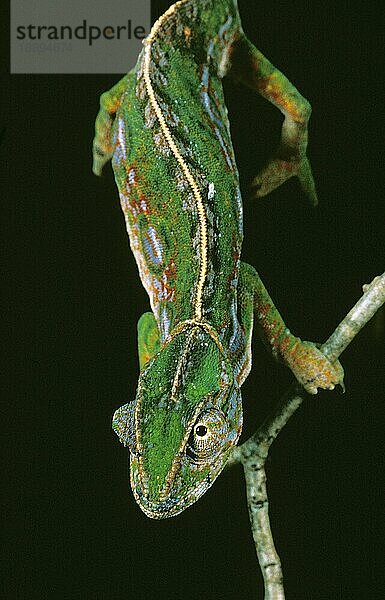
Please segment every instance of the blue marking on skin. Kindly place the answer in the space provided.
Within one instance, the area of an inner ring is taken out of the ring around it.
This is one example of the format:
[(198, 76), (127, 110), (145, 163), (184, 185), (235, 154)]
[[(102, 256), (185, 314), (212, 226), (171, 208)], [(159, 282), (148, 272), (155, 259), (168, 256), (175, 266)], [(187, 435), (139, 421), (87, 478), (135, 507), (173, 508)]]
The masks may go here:
[(229, 399), (229, 406), (227, 414), (228, 419), (231, 420), (233, 419), (235, 415), (238, 408), (239, 399), (238, 398), (238, 393), (237, 389), (234, 389), (232, 394), (230, 398)]
[(170, 320), (167, 309), (167, 306), (163, 306), (163, 307), (160, 314), (160, 323), (161, 339), (164, 341), (169, 336), (170, 332)]
[(230, 341), (229, 348), (230, 352), (234, 353), (244, 344), (244, 340), (242, 334), (242, 332), (238, 329), (234, 334), (231, 339)]
[(209, 67), (207, 64), (202, 66), (202, 73), (201, 86), (203, 87), (203, 91), (201, 93), (202, 98), (204, 106), (206, 109), (211, 119), (216, 122), (219, 127), (225, 127), (220, 117), (216, 116), (211, 108), (210, 99), (208, 92), (209, 88)]
[(128, 174), (128, 180), (131, 185), (135, 184), (135, 173), (134, 169), (130, 169), (129, 173)]
[(122, 162), (124, 158), (124, 156), (121, 148), (119, 145), (115, 145), (115, 150), (112, 157), (112, 165), (115, 166), (119, 166)]
[(168, 292), (164, 285), (158, 278), (154, 277), (152, 283), (153, 287), (157, 292), (157, 301), (159, 302), (163, 300), (167, 300)]
[(213, 55), (214, 47), (214, 41), (212, 40), (211, 39), (208, 45), (207, 52), (207, 56), (208, 62), (212, 59)]
[(226, 160), (227, 163), (231, 169), (235, 168), (228, 153), (227, 148), (220, 132), (218, 128), (216, 126), (215, 128), (215, 132), (218, 138), (224, 153)]
[(235, 198), (237, 210), (237, 215), (238, 231), (240, 235), (243, 235), (243, 207), (241, 193), (239, 188), (237, 185), (236, 191)]
[(125, 162), (127, 158), (125, 137), (124, 122), (122, 118), (118, 119), (117, 126), (114, 131), (112, 139), (112, 143), (115, 149), (112, 158), (112, 164), (117, 167), (121, 164), (124, 159)]
[(157, 232), (153, 227), (149, 226), (146, 233), (143, 238), (143, 243), (145, 247), (146, 252), (151, 261), (156, 265), (162, 264), (163, 260), (163, 248), (161, 242), (157, 236)]
[(244, 339), (244, 335), (242, 330), (238, 323), (236, 306), (234, 300), (231, 305), (230, 311), (231, 315), (231, 324), (233, 332), (229, 342), (229, 348), (230, 352), (235, 353), (240, 347), (244, 345), (245, 340)]
[(230, 157), (225, 143), (219, 128), (225, 129), (224, 123), (222, 122), (221, 118), (216, 115), (213, 110), (210, 100), (208, 92), (209, 82), (209, 69), (208, 65), (203, 65), (201, 84), (203, 88), (201, 92), (202, 103), (204, 108), (209, 116), (212, 123), (215, 125), (214, 128), (215, 133), (219, 141), (225, 156), (226, 161), (230, 169), (234, 169), (234, 165)]
[(233, 17), (229, 16), (226, 22), (219, 28), (218, 35), (220, 38), (223, 37), (224, 32), (225, 34), (229, 30), (232, 23), (232, 18)]
[(204, 65), (203, 67), (201, 84), (202, 83), (203, 90), (201, 93), (202, 100), (204, 107), (209, 115), (211, 120), (217, 124), (218, 126), (223, 127), (223, 124), (220, 118), (215, 115), (211, 107), (210, 100), (208, 92), (209, 82), (209, 69), (208, 65)]
[(125, 128), (124, 120), (121, 116), (118, 120), (117, 138), (116, 138), (119, 145), (122, 151), (123, 157), (126, 161), (127, 156), (126, 151)]

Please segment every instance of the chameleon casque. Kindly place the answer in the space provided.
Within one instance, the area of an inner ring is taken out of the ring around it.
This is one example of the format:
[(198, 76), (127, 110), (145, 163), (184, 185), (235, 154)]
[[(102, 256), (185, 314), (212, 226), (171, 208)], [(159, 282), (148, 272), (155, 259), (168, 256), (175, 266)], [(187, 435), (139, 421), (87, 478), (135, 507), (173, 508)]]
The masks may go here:
[(312, 342), (303, 342), (289, 332), (254, 268), (240, 260), (243, 233), (241, 193), (221, 81), (225, 75), (259, 92), (283, 112), (282, 138), (276, 154), (253, 182), (255, 197), (263, 196), (293, 175), (298, 176), (311, 201), (316, 204), (315, 188), (306, 154), (309, 104), (282, 74), (249, 42), (242, 29), (236, 0), (182, 0), (169, 8), (153, 26), (133, 70), (101, 97), (94, 142), (94, 172), (99, 175), (105, 163), (111, 158), (131, 245), (142, 282), (150, 298), (152, 312), (145, 312), (137, 323), (140, 373), (135, 399), (115, 411), (113, 428), (130, 453), (130, 477), (134, 497), (146, 515), (158, 519), (177, 515), (203, 495), (222, 470), (242, 430), (241, 387), (251, 368), (251, 338), (254, 323), (274, 357), (288, 365), (308, 392), (317, 393), (317, 387), (331, 389), (343, 380), (341, 365), (330, 363)]

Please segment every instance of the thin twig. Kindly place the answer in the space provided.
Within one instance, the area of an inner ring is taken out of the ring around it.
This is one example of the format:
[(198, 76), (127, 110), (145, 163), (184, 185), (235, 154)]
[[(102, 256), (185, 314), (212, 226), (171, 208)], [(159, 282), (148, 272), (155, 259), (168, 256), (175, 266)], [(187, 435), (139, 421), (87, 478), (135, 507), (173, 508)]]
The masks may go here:
[(365, 293), (338, 326), (321, 349), (323, 353), (331, 362), (335, 361), (346, 348), (354, 338), (372, 317), (385, 301), (385, 273), (375, 278), (370, 284), (363, 287)]
[[(245, 475), (248, 506), (252, 532), (258, 558), (264, 580), (265, 592), (265, 600), (281, 600), (285, 598), (281, 565), (279, 557), (275, 548), (270, 525), (266, 484), (265, 462), (271, 445), (291, 417), (301, 404), (306, 393), (298, 384), (294, 384), (281, 401), (274, 412), (245, 443), (234, 449), (228, 464), (239, 462), (243, 464)], [(364, 294), (321, 348), (322, 353), (333, 363), (371, 318), (385, 301), (385, 273), (373, 280), (371, 284), (364, 286)]]
[(265, 584), (265, 600), (284, 600), (282, 570), (279, 556), (275, 548), (272, 533), (270, 527), (268, 501), (266, 483), (265, 460), (253, 454), (246, 458), (242, 461), (244, 469), (247, 493), (249, 514), (251, 525), (252, 533), (257, 552), (259, 564), (262, 572)]

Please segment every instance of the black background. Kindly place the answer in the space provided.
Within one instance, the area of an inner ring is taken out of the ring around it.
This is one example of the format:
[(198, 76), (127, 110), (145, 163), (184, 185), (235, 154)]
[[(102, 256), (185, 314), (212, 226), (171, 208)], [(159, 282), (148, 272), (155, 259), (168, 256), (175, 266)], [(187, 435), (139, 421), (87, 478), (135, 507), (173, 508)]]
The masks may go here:
[[(263, 598), (263, 589), (250, 532), (241, 468), (226, 472), (197, 504), (178, 517), (158, 523), (145, 517), (135, 503), (128, 485), (127, 454), (109, 427), (113, 410), (134, 397), (138, 372), (136, 349), (136, 321), (149, 306), (130, 253), (111, 169), (99, 180), (90, 173), (90, 151), (99, 95), (118, 81), (115, 75), (9, 75), (4, 61), (3, 88), (9, 107), (2, 115), (5, 131), (0, 149), (2, 165), (3, 240), (10, 281), (6, 287), (5, 334), (6, 366), (11, 376), (4, 400), (9, 409), (5, 422), (6, 551), (10, 558), (4, 586), (4, 598), (176, 599)], [(321, 203), (315, 211), (308, 207), (296, 181), (289, 182), (262, 201), (246, 202), (247, 185), (279, 140), (280, 112), (243, 88), (225, 85), (233, 137), (245, 200), (244, 258), (256, 266), (291, 329), (303, 338), (324, 341), (360, 294), (360, 286), (384, 270), (384, 201), (381, 193), (383, 152), (381, 119), (383, 111), (382, 11), (372, 3), (352, 3), (326, 1), (316, 7), (304, 2), (239, 2), (244, 27), (252, 40), (313, 104), (309, 150)], [(343, 355), (347, 393), (323, 393), (307, 400), (274, 444), (267, 468), (273, 532), (284, 567), (287, 599), (382, 599), (381, 490), (384, 387), (384, 311), (371, 321)], [(290, 372), (271, 362), (259, 344), (255, 344), (253, 373), (244, 385), (245, 435), (250, 434), (291, 382)], [(153, 1), (153, 20), (170, 4)]]

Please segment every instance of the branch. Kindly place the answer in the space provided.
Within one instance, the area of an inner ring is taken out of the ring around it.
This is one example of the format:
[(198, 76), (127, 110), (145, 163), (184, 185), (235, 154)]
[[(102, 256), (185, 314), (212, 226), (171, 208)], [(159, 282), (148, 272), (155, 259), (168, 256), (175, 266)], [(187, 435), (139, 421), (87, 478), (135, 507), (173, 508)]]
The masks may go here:
[[(265, 600), (285, 600), (282, 571), (279, 557), (275, 548), (271, 531), (268, 510), (268, 500), (266, 486), (265, 462), (271, 445), (291, 417), (301, 404), (306, 393), (298, 384), (294, 384), (279, 403), (276, 409), (249, 439), (240, 446), (234, 449), (228, 464), (239, 462), (243, 464), (245, 475), (249, 514), (252, 532), (260, 567), (263, 575), (265, 588)], [(335, 361), (381, 306), (385, 301), (385, 273), (373, 280), (371, 284), (364, 286), (364, 294), (334, 331), (325, 344), (321, 345), (321, 351), (331, 362)]]

